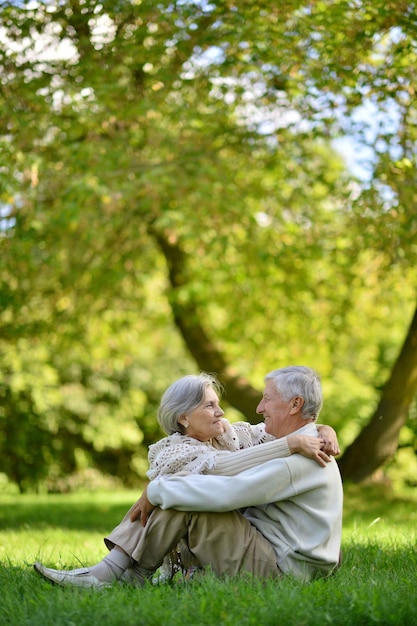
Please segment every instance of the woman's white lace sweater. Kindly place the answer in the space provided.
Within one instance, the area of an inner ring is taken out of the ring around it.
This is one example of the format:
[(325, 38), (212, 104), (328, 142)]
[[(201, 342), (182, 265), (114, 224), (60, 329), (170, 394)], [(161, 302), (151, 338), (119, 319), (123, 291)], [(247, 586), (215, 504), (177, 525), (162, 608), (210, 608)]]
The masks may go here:
[(291, 454), (286, 437), (277, 439), (266, 433), (264, 424), (252, 425), (246, 422), (240, 422), (233, 424), (223, 418), (225, 430), (223, 434), (208, 442), (201, 442), (191, 437), (176, 433), (162, 439), (149, 447), (148, 459), (150, 467), (147, 473), (150, 481), (162, 475), (179, 473), (205, 473), (225, 475), (234, 475), (259, 464), (276, 458), (285, 457)]

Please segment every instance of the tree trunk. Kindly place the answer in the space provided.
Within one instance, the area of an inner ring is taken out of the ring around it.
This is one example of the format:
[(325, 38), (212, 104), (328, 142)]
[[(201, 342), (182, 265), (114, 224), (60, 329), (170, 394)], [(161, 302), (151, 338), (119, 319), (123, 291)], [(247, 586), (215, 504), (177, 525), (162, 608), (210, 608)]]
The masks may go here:
[(181, 298), (181, 302), (177, 296), (179, 290), (186, 287), (188, 283), (187, 277), (186, 256), (175, 238), (167, 236), (151, 225), (148, 230), (158, 244), (167, 262), (169, 271), (169, 278), (171, 287), (168, 296), (173, 314), (174, 321), (181, 334), (188, 349), (197, 364), (203, 371), (215, 373), (225, 388), (224, 400), (242, 413), (249, 422), (254, 424), (259, 422), (259, 417), (256, 413), (256, 408), (261, 399), (262, 392), (253, 388), (246, 379), (238, 375), (225, 360), (222, 354), (206, 332), (201, 321), (201, 313), (192, 298)]
[(346, 450), (339, 461), (339, 465), (344, 479), (359, 482), (372, 477), (375, 471), (396, 454), (400, 430), (406, 424), (410, 405), (417, 391), (417, 308), (399, 356), (383, 389), (379, 404), (370, 421)]

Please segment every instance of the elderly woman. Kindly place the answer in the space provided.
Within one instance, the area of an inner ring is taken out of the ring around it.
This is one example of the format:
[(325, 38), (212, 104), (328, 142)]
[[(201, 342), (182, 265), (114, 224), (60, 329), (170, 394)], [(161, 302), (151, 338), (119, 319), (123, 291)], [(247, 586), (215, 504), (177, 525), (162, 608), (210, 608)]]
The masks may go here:
[[(270, 460), (298, 452), (315, 460), (323, 468), (330, 459), (327, 454), (339, 454), (335, 432), (329, 427), (321, 426), (320, 438), (296, 434), (277, 439), (266, 433), (264, 424), (253, 425), (243, 422), (232, 424), (223, 417), (224, 413), (219, 404), (221, 386), (213, 375), (202, 373), (183, 377), (172, 384), (163, 395), (158, 412), (157, 420), (168, 436), (149, 448), (149, 467), (148, 476), (151, 480), (164, 474), (187, 473), (199, 473), (233, 475)], [(34, 567), (37, 572), (50, 581), (64, 585), (95, 587), (107, 586), (116, 580), (132, 581), (131, 559), (124, 547), (129, 543), (129, 529), (141, 519), (142, 525), (146, 523), (142, 506), (136, 503), (121, 522), (105, 540), (109, 553), (101, 562), (92, 567), (66, 571), (47, 568), (36, 562)]]

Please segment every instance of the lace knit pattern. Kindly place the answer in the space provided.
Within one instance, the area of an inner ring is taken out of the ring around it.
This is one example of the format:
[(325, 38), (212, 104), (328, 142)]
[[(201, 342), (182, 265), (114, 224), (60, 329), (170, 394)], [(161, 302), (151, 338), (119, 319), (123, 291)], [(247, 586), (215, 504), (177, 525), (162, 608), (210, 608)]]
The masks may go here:
[(148, 478), (152, 480), (162, 475), (184, 472), (189, 473), (202, 473), (215, 467), (216, 463), (216, 455), (218, 450), (229, 451), (231, 452), (274, 440), (274, 438), (266, 433), (264, 424), (252, 425), (246, 422), (240, 422), (232, 424), (227, 420), (222, 418), (226, 431), (220, 436), (208, 442), (201, 442), (193, 438), (177, 433), (164, 438), (149, 447), (148, 459), (150, 467), (147, 473)]

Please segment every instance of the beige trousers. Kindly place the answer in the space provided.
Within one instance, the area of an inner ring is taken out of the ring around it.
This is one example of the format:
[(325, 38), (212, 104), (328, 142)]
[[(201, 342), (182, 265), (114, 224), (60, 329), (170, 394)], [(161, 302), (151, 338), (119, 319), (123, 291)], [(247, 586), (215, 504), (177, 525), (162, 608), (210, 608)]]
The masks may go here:
[(130, 510), (121, 522), (104, 541), (110, 550), (117, 544), (142, 568), (150, 572), (154, 571), (161, 565), (164, 558), (182, 539), (194, 558), (203, 568), (209, 566), (218, 575), (235, 575), (246, 572), (263, 578), (276, 577), (281, 575), (272, 546), (254, 526), (238, 511), (223, 513), (192, 513), (173, 510), (163, 510), (156, 508), (144, 528), (139, 521), (130, 522)]

